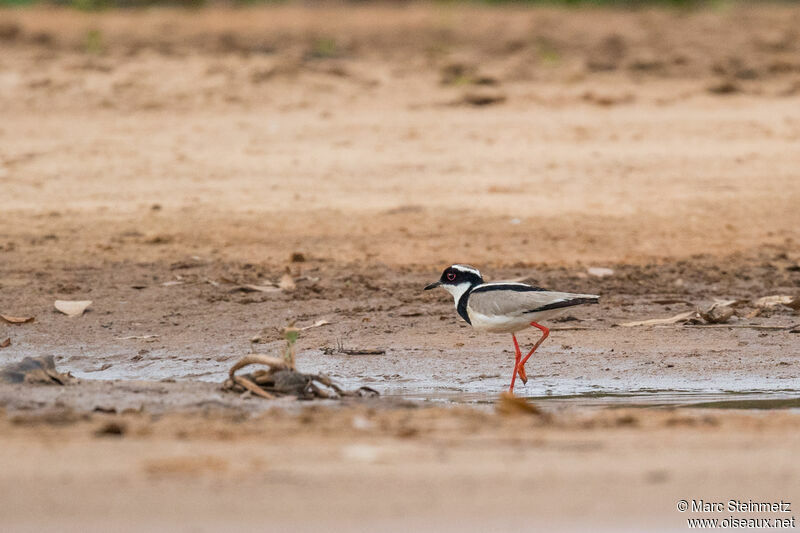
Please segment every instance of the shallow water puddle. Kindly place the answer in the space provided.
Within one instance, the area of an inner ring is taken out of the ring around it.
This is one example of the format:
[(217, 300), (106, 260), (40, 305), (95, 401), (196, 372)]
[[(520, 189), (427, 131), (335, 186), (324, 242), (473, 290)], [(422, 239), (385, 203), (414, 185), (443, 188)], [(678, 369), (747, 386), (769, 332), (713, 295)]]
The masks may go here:
[[(625, 408), (687, 408), (768, 410), (785, 409), (800, 411), (800, 390), (752, 391), (721, 391), (655, 390), (649, 389), (626, 392), (592, 392), (564, 395), (520, 396), (543, 407), (556, 407)], [(494, 405), (498, 395), (485, 393), (441, 393), (430, 395), (408, 394), (397, 394), (388, 396), (424, 403)]]
[[(528, 367), (529, 380), (526, 386), (518, 380), (515, 393), (545, 407), (569, 406), (606, 408), (627, 407), (684, 407), (726, 409), (800, 409), (800, 382), (795, 379), (780, 379), (766, 364), (763, 369), (739, 368), (723, 365), (703, 365), (703, 370), (682, 363), (676, 368), (658, 368), (641, 362), (656, 358), (652, 355), (625, 359), (586, 350), (571, 360), (554, 360), (551, 356)], [(298, 369), (303, 372), (325, 374), (345, 389), (356, 389), (362, 386), (374, 388), (384, 397), (424, 403), (490, 405), (508, 388), (510, 364), (507, 354), (498, 353), (493, 346), (470, 351), (470, 357), (463, 357), (463, 350), (443, 350), (432, 352), (393, 350), (384, 355), (367, 356), (327, 355), (314, 349), (298, 354)], [(155, 350), (139, 360), (81, 356), (64, 361), (63, 366), (70, 369), (76, 377), (86, 379), (159, 380), (165, 379), (194, 380), (222, 383), (236, 358), (192, 357), (175, 357), (169, 350)], [(224, 346), (219, 352), (235, 352), (234, 346)]]

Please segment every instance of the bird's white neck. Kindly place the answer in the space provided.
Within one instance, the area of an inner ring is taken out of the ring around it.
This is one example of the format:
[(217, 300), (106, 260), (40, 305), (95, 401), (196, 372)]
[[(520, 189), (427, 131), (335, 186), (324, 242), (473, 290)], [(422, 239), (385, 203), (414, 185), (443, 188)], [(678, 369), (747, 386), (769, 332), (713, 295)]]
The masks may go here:
[(459, 301), (463, 294), (471, 288), (473, 284), (471, 283), (465, 282), (457, 285), (443, 285), (443, 289), (444, 288), (453, 295), (456, 308), (458, 305)]

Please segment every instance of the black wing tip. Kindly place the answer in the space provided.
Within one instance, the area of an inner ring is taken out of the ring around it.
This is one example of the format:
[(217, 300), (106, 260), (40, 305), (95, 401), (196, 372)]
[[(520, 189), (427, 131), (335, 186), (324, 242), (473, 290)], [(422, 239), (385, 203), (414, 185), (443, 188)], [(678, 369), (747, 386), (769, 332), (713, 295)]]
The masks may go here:
[(571, 300), (567, 301), (572, 305), (593, 304), (599, 304), (600, 296), (595, 296), (591, 297), (584, 297)]
[(528, 312), (538, 312), (569, 307), (584, 304), (599, 304), (599, 295), (594, 297), (584, 297), (556, 302), (540, 307)]

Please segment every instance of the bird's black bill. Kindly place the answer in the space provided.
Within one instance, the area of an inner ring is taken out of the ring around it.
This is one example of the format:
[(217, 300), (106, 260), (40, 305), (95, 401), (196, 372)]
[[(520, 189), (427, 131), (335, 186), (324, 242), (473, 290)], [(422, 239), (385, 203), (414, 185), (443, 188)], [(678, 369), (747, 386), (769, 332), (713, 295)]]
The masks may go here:
[(432, 283), (423, 288), (425, 289), (423, 290), (430, 290), (439, 287), (441, 284), (440, 280), (436, 282)]

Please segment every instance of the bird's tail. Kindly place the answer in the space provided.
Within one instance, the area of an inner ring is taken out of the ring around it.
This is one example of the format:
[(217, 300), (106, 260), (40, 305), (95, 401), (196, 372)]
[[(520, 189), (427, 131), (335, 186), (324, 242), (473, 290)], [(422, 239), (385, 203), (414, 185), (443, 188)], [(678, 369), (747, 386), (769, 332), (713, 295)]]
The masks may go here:
[(557, 309), (579, 305), (586, 304), (595, 304), (599, 303), (599, 296), (595, 295), (581, 294), (566, 294), (563, 298), (539, 308), (535, 311), (543, 311)]
[(581, 294), (574, 294), (573, 297), (565, 301), (565, 307), (570, 306), (588, 304), (599, 304), (599, 296), (595, 295)]

